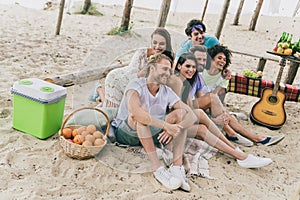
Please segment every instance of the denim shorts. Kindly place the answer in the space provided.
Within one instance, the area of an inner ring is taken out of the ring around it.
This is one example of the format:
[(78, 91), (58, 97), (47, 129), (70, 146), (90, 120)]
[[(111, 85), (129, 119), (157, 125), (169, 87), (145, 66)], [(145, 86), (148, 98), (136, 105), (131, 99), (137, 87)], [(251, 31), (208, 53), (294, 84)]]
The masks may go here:
[[(127, 120), (123, 120), (120, 125), (115, 131), (116, 141), (122, 144), (133, 146), (142, 146), (136, 130), (134, 130), (128, 125)], [(164, 130), (161, 129), (156, 127), (150, 126), (150, 129), (155, 146), (159, 144), (159, 142), (157, 138), (159, 134), (160, 133)]]

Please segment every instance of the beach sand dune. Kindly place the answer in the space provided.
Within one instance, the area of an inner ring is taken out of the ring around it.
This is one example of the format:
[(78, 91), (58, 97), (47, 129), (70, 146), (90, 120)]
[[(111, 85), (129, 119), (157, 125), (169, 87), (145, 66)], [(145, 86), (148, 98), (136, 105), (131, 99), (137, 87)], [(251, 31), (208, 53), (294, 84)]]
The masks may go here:
[[(62, 151), (57, 134), (45, 140), (38, 139), (28, 134), (12, 129), (12, 113), (13, 109), (12, 96), (10, 92), (13, 82), (25, 78), (36, 77), (42, 79), (48, 77), (52, 77), (88, 69), (89, 67), (104, 66), (130, 48), (138, 48), (137, 44), (130, 45), (126, 42), (113, 43), (115, 47), (110, 46), (117, 36), (107, 36), (107, 32), (120, 24), (123, 8), (116, 6), (95, 5), (105, 16), (64, 15), (60, 36), (54, 36), (58, 15), (58, 8), (54, 7), (46, 11), (26, 8), (16, 5), (0, 5), (1, 28), (0, 33), (0, 66), (0, 102), (1, 106), (0, 125), (1, 136), (0, 149), (0, 193), (2, 199), (230, 199), (234, 200), (245, 199), (290, 199), (299, 186), (300, 174), (300, 127), (300, 104), (295, 102), (286, 102), (285, 107), (287, 115), (287, 121), (281, 129), (274, 131), (253, 124), (249, 121), (240, 121), (244, 126), (256, 133), (268, 135), (276, 135), (282, 133), (286, 135), (285, 139), (277, 145), (268, 147), (262, 146), (256, 146), (249, 148), (242, 148), (245, 152), (272, 158), (274, 162), (267, 167), (253, 170), (240, 168), (235, 161), (219, 153), (209, 160), (210, 173), (214, 180), (197, 177), (189, 178), (193, 190), (189, 193), (178, 190), (170, 192), (159, 184), (149, 172), (139, 173), (120, 167), (119, 158), (126, 157), (127, 153), (124, 149), (117, 151), (106, 149), (103, 159), (78, 160), (67, 157)], [(247, 31), (251, 16), (243, 15), (240, 20), (240, 26), (231, 26), (233, 16), (228, 16), (220, 39), (223, 44), (233, 49), (265, 54), (266, 50), (271, 50), (283, 31), (294, 33), (295, 40), (300, 37), (300, 18), (272, 17), (260, 16), (257, 24), (256, 31)], [(65, 109), (65, 115), (82, 106), (89, 105), (94, 105), (87, 100), (95, 80), (83, 85), (78, 85), (68, 88), (68, 94)], [(133, 30), (144, 29), (156, 26), (158, 11), (134, 8), (132, 12)], [(226, 96), (226, 105), (230, 111), (238, 111), (249, 113), (253, 105), (259, 98), (230, 93)], [(167, 26), (168, 30), (184, 34), (184, 26), (190, 19), (199, 17), (201, 14), (189, 13), (170, 14)], [(258, 60), (250, 57), (234, 54), (232, 66), (232, 71), (241, 73), (244, 68), (256, 69)], [(264, 73), (266, 79), (275, 80), (279, 69), (278, 63), (268, 61)], [(213, 35), (218, 21), (219, 15), (207, 15), (205, 19), (208, 28), (207, 32)], [(145, 159), (137, 157), (136, 161), (137, 167), (149, 167)], [(299, 72), (294, 81), (299, 83), (300, 77)], [(181, 42), (179, 38), (174, 40), (175, 46)], [(147, 45), (148, 35), (142, 44)], [(75, 4), (75, 9), (79, 10), (80, 4)], [(288, 69), (288, 64), (284, 71), (283, 79)], [(126, 60), (126, 56), (121, 58)]]

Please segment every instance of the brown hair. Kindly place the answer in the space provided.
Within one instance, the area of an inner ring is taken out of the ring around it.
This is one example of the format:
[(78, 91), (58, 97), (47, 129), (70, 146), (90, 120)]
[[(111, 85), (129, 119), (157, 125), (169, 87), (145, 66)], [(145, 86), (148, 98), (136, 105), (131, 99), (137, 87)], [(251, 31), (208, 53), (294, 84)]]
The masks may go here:
[(155, 65), (163, 59), (167, 59), (170, 63), (172, 67), (172, 62), (171, 58), (164, 54), (158, 53), (157, 54), (151, 55), (148, 60), (147, 67), (146, 77), (148, 77), (150, 72), (150, 66), (152, 65), (157, 66)]
[(171, 37), (169, 32), (164, 28), (162, 27), (158, 27), (158, 29), (157, 27), (151, 35), (151, 39), (154, 37), (152, 36), (156, 34), (161, 36), (165, 38), (166, 42), (166, 50), (172, 52), (173, 52), (171, 41)]
[(190, 48), (190, 52), (194, 54), (194, 53), (198, 51), (201, 52), (207, 52), (207, 50), (206, 46), (202, 45), (194, 45), (194, 46)]

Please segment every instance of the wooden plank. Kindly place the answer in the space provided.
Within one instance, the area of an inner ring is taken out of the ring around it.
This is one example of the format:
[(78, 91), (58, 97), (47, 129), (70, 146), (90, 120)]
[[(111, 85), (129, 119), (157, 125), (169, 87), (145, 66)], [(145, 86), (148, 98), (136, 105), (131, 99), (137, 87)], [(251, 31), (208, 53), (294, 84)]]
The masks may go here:
[(123, 67), (128, 65), (128, 63), (126, 64), (116, 64), (107, 66), (95, 67), (88, 68), (87, 70), (81, 71), (83, 70), (76, 72), (72, 73), (54, 77), (46, 78), (44, 80), (51, 82), (64, 87), (67, 87), (79, 84), (81, 84), (96, 80), (99, 80), (105, 77), (112, 70), (118, 68)]
[(259, 54), (251, 52), (247, 52), (239, 50), (232, 50), (231, 48), (232, 53), (236, 53), (237, 54), (249, 56), (251, 57), (262, 58), (266, 60), (269, 60), (277, 62), (279, 61), (279, 58), (278, 58), (274, 56), (270, 56), (266, 54)]

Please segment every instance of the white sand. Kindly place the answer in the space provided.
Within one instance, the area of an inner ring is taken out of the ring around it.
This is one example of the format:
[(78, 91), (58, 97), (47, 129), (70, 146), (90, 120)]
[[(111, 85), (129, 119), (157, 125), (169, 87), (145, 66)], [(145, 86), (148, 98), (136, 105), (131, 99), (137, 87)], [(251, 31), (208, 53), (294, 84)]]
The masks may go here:
[[(92, 66), (104, 66), (121, 53), (117, 49), (132, 49), (137, 47), (130, 43), (120, 42), (114, 52), (111, 43), (116, 38), (105, 34), (112, 28), (120, 25), (122, 13), (122, 8), (97, 5), (98, 9), (105, 15), (101, 17), (76, 15), (64, 15), (60, 36), (54, 36), (58, 15), (57, 7), (47, 11), (30, 9), (14, 5), (0, 5), (1, 24), (0, 37), (0, 57), (1, 73), (0, 77), (1, 113), (0, 128), (1, 132), (0, 153), (0, 189), (1, 199), (231, 199), (235, 200), (242, 199), (289, 199), (294, 193), (299, 184), (300, 175), (299, 124), (300, 104), (295, 102), (286, 102), (285, 107), (287, 115), (287, 121), (281, 129), (274, 131), (253, 124), (249, 121), (241, 121), (243, 125), (254, 132), (265, 135), (276, 135), (280, 133), (286, 134), (285, 139), (277, 145), (269, 147), (257, 146), (242, 149), (247, 152), (260, 156), (272, 158), (274, 162), (266, 167), (254, 170), (240, 168), (235, 161), (220, 154), (209, 160), (211, 176), (218, 178), (214, 180), (199, 178), (193, 178), (189, 180), (193, 190), (189, 194), (179, 190), (171, 192), (162, 187), (153, 177), (151, 173), (138, 174), (125, 172), (112, 161), (107, 164), (94, 159), (81, 161), (69, 158), (61, 150), (57, 134), (45, 140), (40, 140), (30, 135), (12, 129), (12, 96), (9, 92), (13, 82), (25, 78), (36, 77), (41, 78), (52, 77), (86, 69)], [(252, 16), (241, 16), (240, 26), (232, 26), (233, 16), (228, 16), (220, 41), (233, 49), (265, 54), (266, 50), (271, 50), (278, 39), (282, 31), (294, 33), (295, 40), (300, 37), (300, 18), (270, 17), (260, 16), (255, 31), (247, 31)], [(93, 105), (86, 101), (94, 82), (69, 88), (65, 109), (65, 115), (78, 108), (85, 105)], [(157, 21), (158, 11), (133, 8), (132, 13), (133, 28), (137, 29), (149, 27), (154, 27)], [(226, 101), (229, 110), (249, 113), (254, 103), (259, 98), (235, 94), (228, 94)], [(192, 18), (200, 17), (200, 14), (188, 13), (169, 15), (167, 28), (171, 31), (176, 31), (183, 34), (185, 24)], [(232, 68), (233, 72), (241, 72), (245, 68), (255, 69), (259, 60), (234, 54)], [(275, 80), (279, 67), (276, 63), (268, 61), (264, 73), (266, 79)], [(205, 19), (208, 28), (207, 32), (213, 34), (218, 22), (219, 16), (215, 15), (207, 15)], [(126, 153), (120, 151), (115, 154), (111, 152), (105, 158), (125, 157)], [(299, 83), (300, 77), (298, 72), (295, 81)], [(174, 40), (174, 50), (179, 42)], [(284, 70), (284, 79), (288, 66)], [(144, 161), (137, 158), (137, 162)]]

